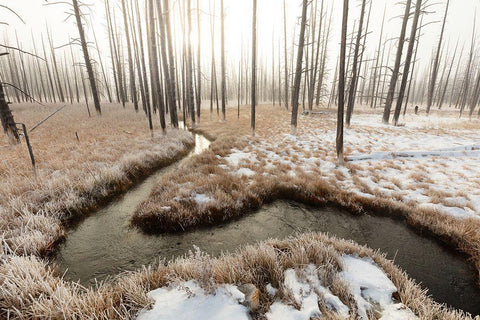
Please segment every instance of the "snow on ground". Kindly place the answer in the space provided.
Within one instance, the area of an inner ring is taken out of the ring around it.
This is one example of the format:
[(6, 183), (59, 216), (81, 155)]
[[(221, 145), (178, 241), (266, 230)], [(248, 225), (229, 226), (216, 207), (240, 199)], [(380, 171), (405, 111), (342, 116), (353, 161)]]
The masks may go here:
[(199, 194), (195, 193), (193, 197), (193, 200), (198, 204), (203, 204), (208, 203), (212, 201), (213, 201), (212, 197), (205, 194)]
[(395, 302), (392, 296), (397, 290), (395, 286), (382, 270), (369, 258), (362, 258), (346, 255), (343, 258), (344, 270), (339, 274), (349, 285), (357, 305), (359, 315), (364, 319), (368, 319), (367, 315), (367, 311), (376, 309), (382, 315), (382, 319), (416, 319), (415, 315), (401, 303)]
[[(211, 320), (220, 319), (239, 320), (250, 319), (249, 309), (242, 304), (246, 296), (234, 285), (220, 285), (211, 293), (206, 292), (197, 282), (191, 280), (151, 291), (147, 294), (154, 302), (153, 308), (149, 310), (142, 310), (139, 314), (137, 320), (188, 319), (206, 319)], [(307, 320), (317, 317), (323, 317), (319, 306), (323, 305), (340, 319), (347, 319), (350, 315), (348, 307), (326, 287), (322, 285), (319, 274), (322, 270), (312, 263), (297, 269), (288, 269), (284, 272), (283, 291), (289, 299), (278, 299), (272, 303), (265, 315), (267, 320)], [(345, 282), (350, 294), (355, 298), (359, 319), (368, 319), (368, 312), (375, 312), (382, 319), (418, 319), (409, 308), (394, 300), (392, 295), (397, 291), (396, 287), (381, 269), (369, 258), (360, 258), (356, 256), (345, 255), (341, 258), (344, 270), (338, 273), (339, 277)], [(271, 297), (275, 296), (277, 289), (268, 284), (267, 291)]]
[(301, 308), (297, 309), (291, 305), (286, 304), (282, 301), (277, 301), (272, 304), (269, 311), (266, 315), (267, 319), (272, 320), (286, 320), (290, 319), (301, 320), (308, 320), (314, 317), (320, 317), (322, 314), (319, 308), (318, 302), (320, 298), (317, 293), (321, 294), (325, 300), (327, 307), (338, 314), (341, 318), (347, 318), (349, 310), (347, 306), (343, 304), (339, 298), (331, 293), (329, 289), (324, 287), (319, 280), (317, 268), (314, 264), (310, 264), (299, 272), (304, 276), (304, 280), (299, 277), (294, 269), (285, 270), (284, 278), (284, 286), (287, 291), (291, 292), (295, 301)]
[[(352, 124), (352, 128), (345, 131), (345, 152), (348, 161), (346, 167), (337, 167), (335, 153), (335, 130), (329, 130), (314, 124), (303, 128), (297, 137), (286, 134), (277, 139), (262, 139), (251, 143), (242, 150), (233, 149), (220, 166), (225, 170), (254, 179), (254, 171), (263, 174), (297, 176), (296, 171), (318, 175), (340, 188), (365, 198), (384, 197), (420, 208), (428, 208), (458, 218), (480, 218), (480, 179), (477, 174), (480, 170), (480, 137), (474, 129), (449, 129), (448, 124), (465, 125), (465, 120), (438, 118), (426, 118), (410, 119), (405, 127), (394, 127), (375, 122), (372, 118), (366, 115), (359, 115)], [(249, 162), (248, 173), (238, 166), (244, 162)]]
[(250, 319), (248, 308), (240, 304), (245, 298), (244, 294), (238, 290), (237, 286), (227, 285), (217, 288), (214, 294), (208, 294), (195, 281), (191, 280), (178, 285), (165, 288), (160, 288), (148, 293), (149, 297), (155, 301), (152, 310), (142, 310), (138, 316), (137, 320), (169, 320), (173, 319), (180, 320), (189, 320), (193, 319), (200, 320), (222, 320), (226, 319), (233, 320), (246, 320)]
[(229, 156), (225, 157), (225, 160), (232, 166), (237, 166), (241, 163), (245, 161), (250, 161), (255, 162), (257, 161), (255, 155), (255, 154), (247, 152), (242, 152), (239, 150), (234, 148)]

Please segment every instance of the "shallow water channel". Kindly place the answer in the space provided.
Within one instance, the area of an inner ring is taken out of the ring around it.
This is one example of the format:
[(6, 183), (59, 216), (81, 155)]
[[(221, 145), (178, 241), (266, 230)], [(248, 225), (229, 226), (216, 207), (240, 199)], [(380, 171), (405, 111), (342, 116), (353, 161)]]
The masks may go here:
[[(420, 235), (407, 226), (405, 222), (387, 217), (366, 214), (359, 216), (353, 216), (347, 211), (334, 207), (314, 208), (287, 201), (278, 201), (265, 206), (255, 213), (226, 224), (197, 230), (181, 234), (148, 235), (129, 225), (129, 219), (138, 204), (147, 198), (155, 184), (165, 173), (176, 169), (182, 161), (159, 171), (119, 198), (94, 214), (73, 229), (69, 231), (65, 242), (61, 244), (55, 261), (67, 279), (80, 282), (85, 285), (93, 285), (95, 280), (102, 280), (127, 270), (133, 270), (159, 259), (169, 259), (183, 255), (197, 245), (201, 250), (216, 256), (223, 251), (232, 251), (240, 246), (271, 238), (284, 238), (297, 232), (320, 231), (346, 239), (350, 239), (386, 253), (399, 266), (425, 287), (436, 301), (471, 313), (476, 315), (480, 314), (480, 291), (477, 286), (475, 271), (466, 261), (466, 257), (446, 248), (433, 238)], [(196, 134), (196, 148), (189, 156), (199, 153), (209, 146), (209, 141)]]

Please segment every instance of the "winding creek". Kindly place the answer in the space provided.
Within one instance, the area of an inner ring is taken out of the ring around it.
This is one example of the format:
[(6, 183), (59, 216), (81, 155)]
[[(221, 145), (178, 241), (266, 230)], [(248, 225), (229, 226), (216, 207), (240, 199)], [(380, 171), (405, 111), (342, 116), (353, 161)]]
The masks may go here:
[[(480, 314), (480, 293), (475, 272), (466, 261), (466, 257), (442, 245), (432, 237), (420, 235), (409, 227), (403, 221), (376, 215), (353, 216), (348, 211), (333, 207), (314, 208), (287, 201), (277, 201), (263, 207), (255, 213), (226, 224), (179, 234), (148, 235), (135, 228), (130, 226), (129, 219), (138, 204), (147, 198), (158, 180), (166, 173), (175, 170), (185, 159), (155, 173), (125, 194), (91, 216), (69, 231), (65, 242), (60, 245), (55, 261), (66, 279), (77, 281), (85, 285), (94, 285), (96, 280), (102, 280), (127, 270), (133, 270), (159, 259), (169, 259), (183, 255), (196, 246), (202, 250), (215, 256), (224, 251), (233, 251), (240, 246), (271, 238), (284, 238), (298, 232), (319, 231), (357, 242), (382, 251), (399, 266), (425, 287), (436, 301), (471, 313), (476, 315)], [(201, 135), (195, 135), (196, 147), (187, 157), (200, 153), (209, 147), (210, 142)]]

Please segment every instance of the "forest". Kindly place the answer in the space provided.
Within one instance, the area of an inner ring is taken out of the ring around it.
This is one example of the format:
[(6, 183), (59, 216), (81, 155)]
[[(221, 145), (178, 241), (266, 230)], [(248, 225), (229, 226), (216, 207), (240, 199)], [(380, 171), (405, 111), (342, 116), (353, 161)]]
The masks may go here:
[(0, 118), (3, 130), (0, 134), (0, 319), (230, 319), (234, 320), (387, 319), (480, 319), (480, 29), (477, 25), (478, 1), (422, 0), (131, 0), (4, 0), (0, 5)]

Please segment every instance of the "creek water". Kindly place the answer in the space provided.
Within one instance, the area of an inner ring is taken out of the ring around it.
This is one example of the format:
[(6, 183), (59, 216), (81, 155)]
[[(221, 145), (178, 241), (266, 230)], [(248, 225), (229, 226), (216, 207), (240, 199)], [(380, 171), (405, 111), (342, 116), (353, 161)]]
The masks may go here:
[[(179, 234), (147, 235), (136, 228), (130, 226), (129, 219), (140, 202), (146, 199), (157, 182), (165, 173), (176, 169), (183, 160), (159, 171), (119, 198), (94, 214), (74, 228), (68, 231), (66, 241), (61, 244), (56, 257), (56, 263), (66, 279), (77, 281), (87, 286), (125, 271), (134, 270), (162, 259), (168, 260), (185, 254), (195, 246), (214, 256), (226, 251), (233, 251), (241, 246), (270, 238), (283, 238), (301, 232), (318, 231), (366, 245), (374, 249), (379, 249), (425, 288), (436, 301), (469, 312), (474, 315), (480, 314), (480, 294), (474, 269), (466, 261), (466, 257), (449, 248), (445, 247), (432, 237), (420, 235), (402, 221), (382, 216), (366, 214), (355, 216), (344, 210), (330, 206), (315, 208), (287, 201), (279, 201), (266, 205), (255, 213), (229, 223)], [(209, 146), (209, 141), (200, 135), (196, 135), (196, 148), (189, 156), (200, 153)]]

